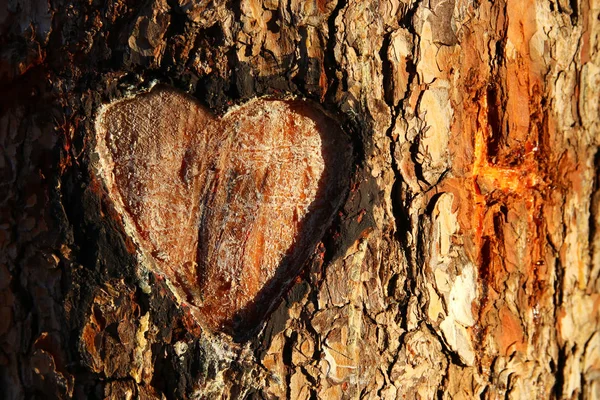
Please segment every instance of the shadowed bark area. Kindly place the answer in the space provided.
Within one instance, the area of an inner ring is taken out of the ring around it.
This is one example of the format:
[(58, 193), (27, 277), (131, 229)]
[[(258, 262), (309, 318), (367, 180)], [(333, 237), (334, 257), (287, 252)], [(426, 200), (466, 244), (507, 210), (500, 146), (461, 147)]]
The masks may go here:
[[(593, 399), (600, 393), (600, 4), (597, 0), (501, 1), (434, 0), (406, 1), (251, 0), (198, 2), (185, 0), (78, 2), (17, 0), (0, 4), (0, 347), (0, 387), (5, 398), (293, 398), (430, 398)], [(157, 83), (169, 85), (192, 96), (216, 117), (257, 97), (306, 99), (332, 116), (352, 142), (354, 157), (344, 199), (332, 221), (311, 240), (310, 256), (258, 329), (245, 340), (205, 328), (175, 293), (168, 278), (149, 269), (104, 181), (94, 172), (96, 119), (103, 105), (147, 90)]]

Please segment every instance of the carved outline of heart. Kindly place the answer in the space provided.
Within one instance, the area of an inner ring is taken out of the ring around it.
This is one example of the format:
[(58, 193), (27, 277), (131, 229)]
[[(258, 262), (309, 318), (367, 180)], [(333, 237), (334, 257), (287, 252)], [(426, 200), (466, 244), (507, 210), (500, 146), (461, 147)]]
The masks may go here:
[(349, 141), (334, 121), (312, 103), (292, 98), (281, 100), (260, 98), (231, 109), (223, 117), (216, 117), (189, 95), (166, 86), (158, 85), (146, 92), (108, 104), (99, 111), (96, 121), (96, 169), (123, 220), (126, 233), (136, 241), (141, 265), (164, 276), (179, 303), (188, 303), (195, 318), (203, 326), (230, 333), (256, 326), (272, 308), (283, 292), (296, 277), (330, 224), (346, 193), (352, 162), (352, 151)]

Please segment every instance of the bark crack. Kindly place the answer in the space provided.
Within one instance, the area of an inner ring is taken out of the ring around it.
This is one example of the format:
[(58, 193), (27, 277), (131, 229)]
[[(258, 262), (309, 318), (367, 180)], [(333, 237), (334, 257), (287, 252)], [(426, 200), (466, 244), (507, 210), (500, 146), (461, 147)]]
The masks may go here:
[(335, 58), (335, 47), (337, 43), (337, 35), (338, 29), (336, 25), (336, 20), (342, 9), (347, 6), (347, 0), (339, 0), (327, 21), (328, 31), (328, 35), (326, 43), (326, 48), (324, 54), (324, 61), (325, 71), (329, 82), (329, 86), (325, 96), (335, 94), (339, 80), (336, 73), (339, 72), (339, 66)]

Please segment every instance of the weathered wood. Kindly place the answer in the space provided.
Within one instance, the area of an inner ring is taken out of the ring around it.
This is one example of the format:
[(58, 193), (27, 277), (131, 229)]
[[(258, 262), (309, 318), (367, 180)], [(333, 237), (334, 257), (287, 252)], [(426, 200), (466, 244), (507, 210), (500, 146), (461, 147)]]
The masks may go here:
[[(188, 398), (239, 397), (288, 398), (598, 398), (600, 391), (600, 27), (598, 0), (503, 1), (337, 1), (257, 0), (200, 2), (156, 0), (73, 3), (33, 0), (0, 4), (0, 386), (6, 398)], [(344, 203), (315, 245), (312, 255), (279, 304), (249, 341), (204, 328), (177, 300), (162, 275), (144, 272), (137, 242), (125, 230), (121, 211), (93, 167), (97, 117), (102, 105), (148, 89), (158, 81), (188, 93), (216, 116), (259, 96), (305, 98), (332, 114), (352, 141), (355, 157)]]

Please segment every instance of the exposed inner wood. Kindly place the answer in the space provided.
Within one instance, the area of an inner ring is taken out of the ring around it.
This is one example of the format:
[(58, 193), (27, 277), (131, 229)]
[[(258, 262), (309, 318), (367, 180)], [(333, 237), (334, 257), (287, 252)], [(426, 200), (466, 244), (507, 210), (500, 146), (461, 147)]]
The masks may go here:
[(129, 231), (139, 242), (150, 266), (167, 277), (181, 301), (188, 303), (201, 321), (212, 329), (229, 331), (253, 327), (270, 308), (273, 302), (297, 275), (327, 227), (344, 194), (350, 170), (351, 149), (348, 141), (333, 121), (303, 101), (255, 100), (233, 110), (221, 118), (217, 118), (190, 97), (167, 87), (157, 87), (147, 93), (111, 104), (104, 109), (97, 122), (97, 146), (99, 157), (99, 171), (116, 203), (122, 208)]

